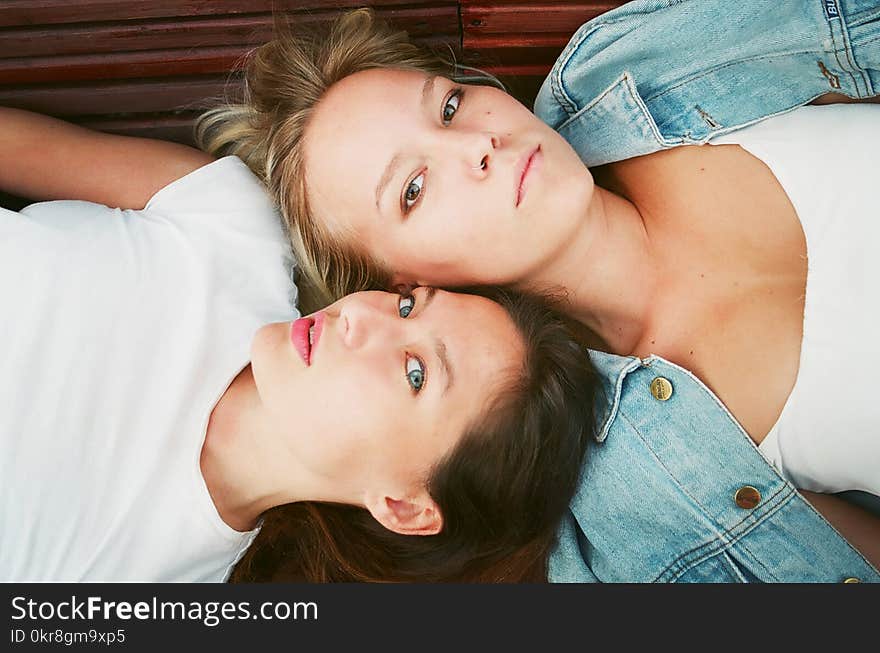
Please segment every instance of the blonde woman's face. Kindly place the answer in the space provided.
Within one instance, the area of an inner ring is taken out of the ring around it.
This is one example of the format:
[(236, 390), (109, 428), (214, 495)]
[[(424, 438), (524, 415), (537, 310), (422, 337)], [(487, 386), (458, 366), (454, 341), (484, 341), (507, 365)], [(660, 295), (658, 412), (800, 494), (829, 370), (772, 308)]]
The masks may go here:
[(312, 211), (329, 230), (362, 246), (394, 273), (394, 282), (422, 285), (508, 284), (526, 283), (561, 251), (578, 228), (593, 192), (593, 178), (568, 143), (509, 94), (489, 86), (462, 86), (442, 77), (431, 77), (415, 72), (380, 69), (353, 74), (332, 87), (318, 106), (305, 135), (306, 185)]

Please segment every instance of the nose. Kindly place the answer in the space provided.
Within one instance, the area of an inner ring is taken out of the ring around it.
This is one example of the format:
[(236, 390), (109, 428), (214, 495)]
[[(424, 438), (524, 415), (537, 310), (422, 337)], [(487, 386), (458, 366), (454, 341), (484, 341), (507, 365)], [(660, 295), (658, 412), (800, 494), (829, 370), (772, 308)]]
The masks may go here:
[(389, 293), (360, 293), (349, 298), (340, 309), (337, 326), (344, 344), (351, 349), (356, 349), (372, 346), (377, 343), (391, 344), (399, 340), (399, 332), (402, 327), (402, 323), (391, 300), (396, 300), (397, 296)]
[(484, 178), (489, 174), (494, 162), (494, 156), (501, 143), (499, 136), (493, 132), (485, 131), (474, 131), (461, 134), (462, 142), (463, 161), (468, 173), (479, 178)]

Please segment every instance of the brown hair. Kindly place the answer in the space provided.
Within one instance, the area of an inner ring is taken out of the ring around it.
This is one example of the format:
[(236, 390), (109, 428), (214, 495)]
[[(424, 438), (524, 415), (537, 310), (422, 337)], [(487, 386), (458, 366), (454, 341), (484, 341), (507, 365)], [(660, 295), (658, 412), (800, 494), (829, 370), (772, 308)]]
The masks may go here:
[(245, 98), (243, 104), (229, 104), (204, 113), (196, 124), (196, 141), (202, 149), (216, 156), (236, 154), (266, 183), (285, 220), (297, 264), (300, 307), (307, 314), (350, 293), (370, 289), (388, 289), (391, 273), (385, 266), (360, 248), (350, 234), (331, 234), (311, 213), (306, 190), (303, 138), (312, 113), (331, 85), (356, 72), (377, 68), (390, 68), (442, 75), (466, 82), (501, 83), (484, 73), (443, 60), (440, 56), (410, 42), (405, 31), (393, 30), (366, 8), (346, 13), (324, 29), (311, 25), (301, 30), (277, 20), (277, 37), (251, 53), (245, 66)]
[(555, 531), (576, 488), (593, 421), (593, 396), (595, 382), (586, 352), (571, 337), (558, 315), (543, 301), (502, 290), (484, 290), (479, 293), (500, 303), (509, 313), (523, 339), (526, 354), (517, 375), (465, 432), (453, 451), (433, 467), (427, 482), (428, 491), (440, 508), (445, 522), (440, 533), (429, 536), (403, 536), (385, 529), (365, 509), (335, 504), (297, 503), (277, 507), (265, 512), (260, 533), (237, 565), (230, 580), (234, 582), (283, 581), (535, 581), (545, 579), (545, 560), (555, 540)]

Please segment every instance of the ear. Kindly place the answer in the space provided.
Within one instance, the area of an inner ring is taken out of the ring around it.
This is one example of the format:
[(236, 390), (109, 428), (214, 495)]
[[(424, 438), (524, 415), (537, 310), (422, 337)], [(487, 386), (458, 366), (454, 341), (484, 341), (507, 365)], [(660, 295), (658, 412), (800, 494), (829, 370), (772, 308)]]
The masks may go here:
[(378, 494), (367, 498), (365, 506), (377, 521), (389, 530), (399, 534), (408, 535), (433, 535), (439, 533), (443, 526), (443, 519), (438, 506), (426, 491), (422, 491), (416, 496), (397, 499), (386, 494)]

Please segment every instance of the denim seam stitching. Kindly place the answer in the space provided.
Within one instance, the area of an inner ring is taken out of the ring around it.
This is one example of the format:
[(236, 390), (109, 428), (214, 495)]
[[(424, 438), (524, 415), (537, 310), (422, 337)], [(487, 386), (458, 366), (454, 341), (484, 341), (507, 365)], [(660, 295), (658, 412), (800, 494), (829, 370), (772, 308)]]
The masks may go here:
[[(700, 562), (729, 548), (740, 536), (734, 537), (732, 541), (727, 541), (727, 536), (744, 522), (749, 519), (754, 519), (756, 523), (763, 515), (756, 517), (754, 511), (744, 517), (741, 521), (731, 527), (716, 533), (715, 537), (681, 554), (661, 571), (654, 582), (658, 582), (672, 567), (678, 564), (688, 565), (675, 578), (679, 576)], [(628, 417), (624, 411), (618, 412), (638, 436), (649, 450), (652, 456), (674, 482), (679, 489), (699, 508), (707, 522), (712, 524), (713, 528), (717, 526), (717, 522), (709, 513), (705, 506), (684, 487), (659, 457), (639, 429)], [(705, 547), (710, 547), (710, 552), (696, 561), (689, 564), (682, 560)], [(784, 484), (777, 492), (768, 499), (765, 510), (769, 511), (769, 507), (773, 506), (772, 499), (787, 488)]]
[[(759, 556), (755, 555), (745, 540), (747, 536), (767, 519), (773, 516), (794, 499), (797, 493), (796, 489), (782, 487), (778, 493), (769, 499), (772, 499), (787, 488), (788, 492), (774, 503), (771, 509), (764, 514), (759, 516), (749, 525), (742, 529), (742, 531), (731, 540), (730, 545), (740, 544), (744, 550), (748, 552), (752, 559), (776, 582), (780, 581), (776, 574), (769, 568)], [(745, 519), (740, 523), (745, 523)]]
[[(604, 27), (621, 23), (630, 20), (635, 13), (619, 18), (606, 18), (598, 21), (581, 34), (576, 33), (568, 43), (551, 70), (551, 91), (557, 101), (570, 117), (579, 112), (578, 105), (565, 89), (563, 75), (570, 62), (576, 55), (587, 38)], [(670, 0), (670, 4), (662, 9), (670, 8), (675, 4), (682, 4), (691, 0)], [(638, 12), (639, 16), (655, 13), (659, 8)], [(591, 22), (587, 22), (579, 30)]]
[[(769, 471), (783, 481), (784, 485), (789, 487), (796, 492), (796, 488), (775, 469), (766, 459), (739, 423), (733, 416), (724, 404), (711, 393), (702, 383), (699, 379), (687, 370), (671, 362), (652, 355), (651, 359), (660, 359), (672, 367), (677, 369), (694, 380), (700, 390), (725, 412), (733, 423), (738, 427), (748, 443), (755, 448), (758, 452), (761, 462), (767, 467)], [(865, 557), (859, 552), (808, 502), (804, 498), (804, 502), (811, 510), (840, 535), (841, 539), (873, 569), (877, 571), (875, 567), (869, 563)], [(876, 573), (880, 574), (880, 570)]]
[(868, 567), (880, 575), (880, 571), (839, 532), (836, 527), (831, 524), (810, 502), (803, 498), (804, 503), (818, 518), (826, 523), (832, 530), (839, 535), (841, 540), (857, 555), (863, 560)]
[(651, 131), (657, 141), (662, 146), (669, 146), (683, 143), (682, 138), (668, 139), (663, 136), (654, 118), (634, 84), (633, 79), (629, 71), (624, 71), (617, 79), (586, 105), (573, 114), (558, 127), (557, 132), (562, 130), (581, 118), (583, 114), (590, 110), (623, 82), (627, 88), (631, 97), (641, 110), (643, 116), (646, 120)]
[(746, 57), (715, 66), (696, 75), (688, 77), (671, 86), (666, 87), (656, 93), (645, 98), (646, 102), (661, 97), (667, 93), (675, 90), (694, 81), (723, 69), (746, 62), (752, 62), (784, 56), (814, 54), (816, 50), (804, 50), (800, 51), (777, 52), (769, 55), (758, 55), (751, 57)]
[(619, 413), (622, 417), (638, 436), (649, 450), (652, 456), (674, 482), (681, 491), (699, 507), (705, 518), (714, 524), (714, 520), (710, 515), (705, 506), (684, 487), (663, 461), (657, 455), (654, 449), (649, 443), (637, 426), (629, 419), (625, 412), (619, 410)]
[[(841, 23), (840, 28), (841, 31), (840, 36), (843, 41), (843, 46), (834, 49), (832, 52), (839, 66), (850, 78), (860, 98), (859, 85), (858, 81), (853, 73), (852, 68), (856, 67), (850, 56), (848, 49), (848, 39), (845, 31), (845, 27)], [(845, 65), (840, 61), (839, 50), (842, 49), (845, 54), (849, 65)], [(833, 42), (837, 43), (839, 39), (835, 37), (835, 30), (829, 25), (829, 30)]]
[[(726, 413), (730, 419), (732, 423), (736, 425), (747, 442), (757, 450), (759, 454), (760, 460), (768, 469), (773, 474), (783, 481), (784, 485), (790, 488), (796, 492), (796, 488), (788, 481), (782, 477), (779, 473), (766, 459), (739, 423), (732, 415), (725, 405), (710, 392), (702, 383), (699, 379), (687, 370), (671, 362), (656, 356), (650, 356), (649, 361), (659, 360), (684, 374), (694, 380), (699, 390), (710, 399)], [(854, 552), (872, 569), (874, 569), (879, 575), (880, 572), (857, 550), (808, 502), (804, 498), (804, 503), (821, 519), (833, 529), (850, 548)]]
[(758, 447), (722, 401), (718, 398), (703, 384), (701, 380), (689, 371), (661, 357), (652, 355), (648, 358), (652, 363), (655, 361), (660, 361), (685, 375), (694, 381), (699, 391), (725, 413), (731, 423), (733, 423), (747, 443), (753, 447), (758, 453), (760, 462), (764, 465), (766, 469), (784, 483), (794, 489), (794, 486), (781, 475), (775, 467), (771, 465), (760, 451)]
[(588, 36), (598, 30), (606, 23), (602, 22), (576, 35), (576, 40), (572, 39), (553, 67), (551, 82), (551, 90), (555, 98), (569, 117), (578, 112), (578, 105), (566, 90), (563, 76), (570, 63)]
[[(855, 45), (862, 46), (863, 46), (874, 42), (878, 40), (880, 40), (880, 36), (873, 36), (873, 37), (866, 39), (868, 40), (858, 41)], [(855, 65), (861, 69), (865, 69), (855, 64), (853, 65)]]
[[(708, 559), (728, 550), (746, 536), (766, 519), (772, 516), (780, 509), (789, 502), (796, 491), (793, 487), (789, 488), (783, 486), (775, 493), (769, 497), (764, 505), (760, 514), (756, 511), (752, 511), (731, 527), (724, 529), (716, 539), (706, 542), (683, 553), (664, 569), (658, 577), (658, 580), (668, 574), (672, 574), (670, 582), (676, 580), (693, 568)], [(688, 560), (705, 548), (709, 550), (695, 559)], [(676, 572), (671, 569), (677, 565), (683, 567)], [(777, 499), (778, 495), (783, 492), (788, 493)], [(761, 563), (761, 567), (767, 568)]]
[(620, 408), (620, 402), (622, 394), (622, 387), (625, 379), (628, 374), (638, 367), (639, 361), (635, 358), (618, 373), (615, 380), (614, 393), (614, 398), (610, 409), (603, 422), (601, 430), (595, 439), (599, 442), (604, 442), (607, 438), (613, 423), (616, 418)]
[[(866, 76), (863, 68), (855, 62), (852, 50), (852, 42), (849, 36), (849, 28), (848, 23), (842, 9), (839, 5), (840, 19), (837, 23), (837, 29), (833, 27), (829, 20), (826, 23), (831, 40), (835, 44), (842, 40), (842, 47), (835, 48), (833, 52), (835, 59), (843, 70), (849, 75), (855, 87), (858, 97), (862, 97), (859, 87), (859, 83), (855, 76), (854, 71), (858, 71), (860, 77), (866, 91), (870, 89), (870, 81)], [(839, 50), (844, 51), (849, 66), (844, 66), (841, 62), (839, 56)], [(834, 34), (839, 29), (840, 38), (838, 39)]]

